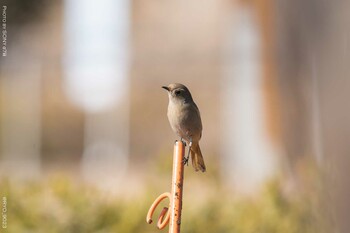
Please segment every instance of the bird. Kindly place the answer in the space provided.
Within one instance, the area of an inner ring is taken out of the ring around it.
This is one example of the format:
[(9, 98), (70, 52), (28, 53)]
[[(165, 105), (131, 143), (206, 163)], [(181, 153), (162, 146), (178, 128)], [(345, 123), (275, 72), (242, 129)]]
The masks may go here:
[(168, 92), (169, 104), (168, 102), (167, 116), (171, 127), (175, 134), (177, 134), (181, 139), (181, 141), (185, 140), (189, 146), (188, 156), (184, 158), (184, 163), (188, 165), (189, 155), (191, 155), (192, 165), (195, 171), (200, 171), (205, 172), (206, 168), (199, 144), (202, 134), (202, 124), (201, 119), (200, 112), (197, 106), (193, 100), (192, 96), (189, 90), (185, 85), (178, 83), (173, 83), (166, 86), (161, 87)]

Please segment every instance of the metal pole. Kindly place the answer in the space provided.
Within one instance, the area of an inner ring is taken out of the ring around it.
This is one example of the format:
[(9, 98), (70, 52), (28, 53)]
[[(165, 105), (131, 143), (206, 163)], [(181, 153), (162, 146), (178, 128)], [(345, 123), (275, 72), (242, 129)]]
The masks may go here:
[(171, 212), (170, 216), (170, 220), (169, 233), (180, 233), (181, 218), (182, 204), (183, 186), (184, 166), (184, 161), (183, 163), (185, 148), (184, 143), (180, 141), (175, 142), (173, 162), (172, 187), (171, 196), (170, 208)]
[(170, 209), (164, 207), (158, 219), (157, 226), (159, 229), (163, 229), (170, 221), (169, 229), (169, 233), (180, 233), (181, 220), (182, 202), (183, 189), (184, 167), (184, 160), (185, 146), (184, 142), (180, 141), (176, 141), (174, 147), (173, 165), (172, 182), (171, 193), (166, 192), (162, 194), (154, 201), (149, 210), (146, 219), (146, 220), (150, 225), (152, 222), (152, 216), (156, 208), (161, 201), (166, 198), (170, 198)]

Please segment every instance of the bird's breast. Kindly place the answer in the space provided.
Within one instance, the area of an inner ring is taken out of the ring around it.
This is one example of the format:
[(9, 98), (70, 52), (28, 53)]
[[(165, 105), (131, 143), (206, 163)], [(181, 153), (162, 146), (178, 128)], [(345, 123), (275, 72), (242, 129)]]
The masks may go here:
[(168, 109), (168, 117), (171, 127), (175, 133), (179, 136), (188, 140), (191, 138), (196, 141), (200, 139), (202, 128), (200, 116), (198, 111), (195, 107), (190, 104), (181, 104), (177, 103), (169, 102)]

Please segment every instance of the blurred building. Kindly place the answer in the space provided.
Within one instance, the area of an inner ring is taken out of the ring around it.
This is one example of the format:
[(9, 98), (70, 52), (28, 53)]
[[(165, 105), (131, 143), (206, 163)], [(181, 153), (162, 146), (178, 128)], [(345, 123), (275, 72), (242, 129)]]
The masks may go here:
[[(189, 86), (202, 114), (204, 129), (201, 144), (206, 158), (213, 168), (222, 166), (221, 173), (229, 184), (253, 190), (275, 173), (278, 161), (268, 122), (271, 116), (268, 111), (270, 103), (264, 91), (274, 83), (266, 81), (264, 56), (266, 52), (264, 32), (261, 27), (259, 14), (254, 5), (240, 5), (224, 1), (188, 2), (182, 1), (176, 2), (136, 1), (131, 4), (127, 1), (97, 3), (93, 1), (83, 2), (66, 0), (45, 5), (39, 20), (13, 26), (16, 37), (9, 48), (9, 56), (2, 60), (2, 106), (3, 124), (2, 143), (2, 160), (26, 161), (24, 167), (33, 162), (36, 174), (59, 169), (91, 179), (107, 181), (108, 176), (116, 180), (115, 172), (127, 169), (131, 171), (145, 171), (148, 164), (163, 150), (171, 150), (169, 145), (176, 137), (171, 131), (166, 118), (167, 97), (159, 87), (172, 82), (184, 83)], [(11, 150), (20, 150), (10, 143), (20, 143), (20, 134), (25, 145), (19, 154), (26, 154), (27, 158), (13, 156)], [(21, 121), (20, 117), (30, 125), (25, 134), (15, 126)], [(16, 98), (20, 98), (27, 110), (21, 113), (10, 109), (17, 109)], [(23, 79), (19, 78), (17, 66), (22, 68)], [(29, 145), (36, 145), (34, 151), (29, 153)], [(15, 73), (6, 72), (11, 66)], [(216, 171), (209, 166), (208, 173)], [(20, 165), (15, 162), (14, 171)], [(21, 92), (20, 86), (27, 87)], [(114, 8), (119, 11), (107, 11)]]
[[(19, 163), (28, 168), (20, 171), (37, 176), (58, 170), (90, 179), (103, 180), (113, 176), (112, 181), (118, 180), (115, 174), (120, 172), (129, 177), (140, 177), (151, 168), (153, 161), (172, 151), (171, 144), (176, 137), (171, 131), (166, 118), (167, 97), (160, 87), (171, 82), (180, 82), (189, 86), (201, 112), (204, 127), (201, 145), (208, 167), (208, 176), (220, 176), (229, 185), (238, 189), (253, 190), (277, 173), (296, 174), (306, 157), (322, 162), (324, 157), (321, 140), (322, 128), (320, 114), (321, 108), (318, 78), (318, 53), (314, 53), (322, 44), (314, 43), (329, 25), (318, 23), (327, 14), (322, 4), (309, 3), (315, 14), (310, 15), (303, 3), (294, 3), (263, 1), (170, 1), (166, 2), (150, 1), (107, 1), (98, 3), (94, 1), (55, 1), (47, 3), (37, 0), (31, 6), (33, 12), (38, 12), (37, 17), (30, 18), (25, 12), (25, 4), (14, 2), (8, 3), (8, 14), (21, 15), (16, 22), (9, 22), (8, 57), (1, 57), (1, 164), (3, 173), (17, 173)], [(292, 16), (301, 14), (296, 20)], [(309, 24), (303, 24), (310, 19)]]

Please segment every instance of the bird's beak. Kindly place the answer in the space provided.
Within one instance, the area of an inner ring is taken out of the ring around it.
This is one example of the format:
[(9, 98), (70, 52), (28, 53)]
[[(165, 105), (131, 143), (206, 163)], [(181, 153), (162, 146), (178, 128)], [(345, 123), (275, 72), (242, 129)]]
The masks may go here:
[(171, 90), (166, 86), (162, 86), (162, 88), (168, 91)]

